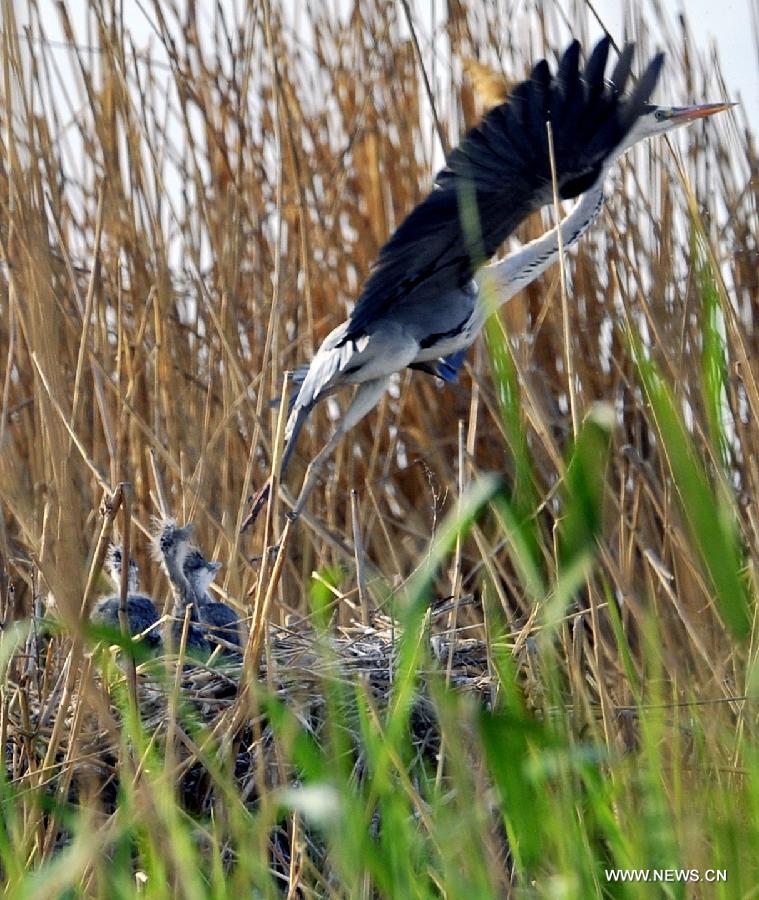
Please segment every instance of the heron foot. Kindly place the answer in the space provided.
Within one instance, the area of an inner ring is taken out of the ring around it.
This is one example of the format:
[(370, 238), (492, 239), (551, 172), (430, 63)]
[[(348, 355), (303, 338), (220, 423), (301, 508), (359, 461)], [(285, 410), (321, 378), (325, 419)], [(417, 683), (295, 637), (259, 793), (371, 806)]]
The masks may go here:
[(264, 553), (260, 555), (256, 555), (249, 557), (248, 561), (252, 565), (260, 564), (265, 558), (275, 558), (279, 551), (281, 546), (281, 541), (277, 543), (266, 547)]
[(261, 510), (268, 499), (271, 488), (271, 477), (269, 477), (255, 496), (248, 499), (251, 504), (251, 508), (240, 528), (240, 534), (244, 533), (251, 525), (255, 523)]

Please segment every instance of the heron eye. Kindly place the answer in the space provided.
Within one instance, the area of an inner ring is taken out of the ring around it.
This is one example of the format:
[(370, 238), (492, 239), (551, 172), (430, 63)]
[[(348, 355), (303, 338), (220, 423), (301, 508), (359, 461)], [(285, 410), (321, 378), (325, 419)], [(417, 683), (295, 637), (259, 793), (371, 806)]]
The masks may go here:
[(664, 120), (665, 116), (662, 110), (657, 110), (655, 113), (655, 119), (660, 122)]

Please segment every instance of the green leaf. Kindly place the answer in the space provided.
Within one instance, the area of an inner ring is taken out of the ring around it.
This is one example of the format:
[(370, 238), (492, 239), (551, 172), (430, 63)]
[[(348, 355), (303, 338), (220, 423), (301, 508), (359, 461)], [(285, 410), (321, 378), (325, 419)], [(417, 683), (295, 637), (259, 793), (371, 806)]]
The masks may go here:
[(728, 378), (725, 327), (719, 292), (708, 256), (704, 250), (702, 237), (698, 236), (694, 239), (694, 253), (696, 260), (696, 279), (702, 306), (702, 349), (701, 358), (702, 392), (710, 438), (723, 466), (728, 463), (728, 440), (725, 431), (725, 418)]
[(526, 717), (504, 710), (494, 713), (483, 711), (479, 717), (479, 731), (488, 768), (500, 796), (501, 806), (510, 846), (518, 869), (527, 874), (542, 862), (546, 842), (544, 831), (551, 819), (546, 806), (549, 797), (542, 779), (534, 778), (534, 753), (548, 746), (548, 739), (543, 725)]
[(753, 612), (752, 605), (741, 573), (743, 564), (739, 534), (734, 512), (725, 491), (712, 489), (705, 468), (698, 455), (678, 409), (672, 392), (651, 360), (647, 358), (639, 341), (630, 334), (636, 365), (655, 418), (656, 424), (688, 527), (712, 587), (719, 612), (735, 636), (742, 639), (749, 636)]
[(607, 404), (597, 404), (591, 409), (578, 434), (569, 461), (563, 484), (564, 510), (559, 527), (560, 541), (560, 562), (562, 570), (574, 566), (581, 557), (590, 556), (595, 552), (595, 540), (601, 529), (603, 497), (610, 439), (614, 418), (614, 411)]

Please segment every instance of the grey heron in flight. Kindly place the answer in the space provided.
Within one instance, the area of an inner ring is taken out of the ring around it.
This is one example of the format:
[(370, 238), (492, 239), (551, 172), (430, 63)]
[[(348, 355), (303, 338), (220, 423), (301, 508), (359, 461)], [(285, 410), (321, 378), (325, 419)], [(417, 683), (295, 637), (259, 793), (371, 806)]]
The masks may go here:
[[(580, 44), (575, 40), (562, 55), (554, 75), (543, 59), (505, 102), (489, 111), (449, 155), (428, 196), (416, 206), (385, 244), (347, 321), (330, 332), (305, 370), (296, 379), (297, 390), (286, 426), (281, 478), (285, 472), (301, 428), (316, 403), (344, 386), (358, 386), (352, 400), (326, 446), (311, 461), (291, 516), (300, 514), (320, 469), (342, 438), (381, 400), (393, 374), (409, 366), (450, 380), (491, 312), (544, 272), (559, 256), (560, 239), (565, 248), (573, 245), (596, 219), (603, 204), (603, 181), (614, 162), (628, 149), (640, 141), (726, 109), (730, 103), (683, 107), (666, 107), (649, 104), (665, 58), (656, 54), (628, 94), (634, 45), (625, 45), (608, 80), (605, 75), (610, 47), (608, 36), (596, 45), (582, 70), (580, 66)], [(579, 198), (575, 208), (554, 229), (497, 262), (487, 265), (507, 237), (534, 211), (553, 202), (553, 182), (547, 123), (551, 125), (556, 184), (561, 199)]]

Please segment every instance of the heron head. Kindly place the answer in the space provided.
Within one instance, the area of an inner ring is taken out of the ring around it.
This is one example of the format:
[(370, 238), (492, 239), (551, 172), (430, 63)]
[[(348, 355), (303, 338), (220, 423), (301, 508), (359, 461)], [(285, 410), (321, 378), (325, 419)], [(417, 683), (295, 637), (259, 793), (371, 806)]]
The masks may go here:
[(188, 553), (184, 562), (184, 571), (185, 575), (197, 592), (201, 595), (205, 593), (212, 582), (218, 570), (222, 567), (222, 563), (218, 562), (213, 562), (206, 560), (200, 550), (196, 548), (192, 548)]
[(122, 550), (121, 546), (114, 544), (110, 544), (107, 550), (104, 562), (106, 567), (111, 574), (119, 574), (122, 566)]
[(687, 125), (731, 108), (738, 104), (727, 102), (721, 102), (681, 107), (672, 107), (649, 105), (646, 112), (640, 116), (626, 137), (620, 149), (620, 153), (642, 140), (666, 133), (676, 128)]
[[(105, 560), (105, 567), (114, 585), (119, 588), (120, 584), (122, 565), (122, 549), (120, 545), (114, 544), (110, 544), (106, 553)], [(138, 581), (138, 568), (136, 560), (130, 556), (128, 570), (128, 593), (136, 593)]]
[(182, 527), (178, 526), (174, 518), (157, 522), (158, 529), (154, 536), (153, 543), (154, 558), (164, 561), (168, 564), (177, 565), (181, 568), (189, 548), (189, 542), (194, 532), (194, 527), (191, 522)]

